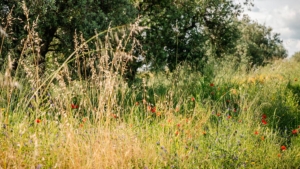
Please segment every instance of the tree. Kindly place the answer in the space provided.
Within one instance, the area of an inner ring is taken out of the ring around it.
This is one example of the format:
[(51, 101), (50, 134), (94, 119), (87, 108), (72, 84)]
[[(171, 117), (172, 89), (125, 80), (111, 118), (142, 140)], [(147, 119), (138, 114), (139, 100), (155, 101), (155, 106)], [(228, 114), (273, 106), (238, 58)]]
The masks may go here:
[[(6, 16), (2, 18), (3, 25), (7, 28), (7, 33), (12, 37), (6, 43), (1, 55), (2, 59), (11, 49), (14, 49), (14, 54), (16, 61), (21, 55), (23, 48), (21, 41), (27, 36), (28, 31), (24, 30), (24, 26), (29, 23), (31, 26), (36, 19), (37, 21), (37, 25), (36, 30), (38, 33), (40, 40), (40, 47), (39, 52), (40, 56), (38, 62), (42, 66), (45, 62), (47, 53), (50, 51), (60, 52), (67, 56), (74, 50), (74, 46), (73, 39), (75, 32), (82, 33), (84, 37), (88, 38), (95, 35), (95, 31), (99, 32), (108, 29), (109, 26), (113, 27), (116, 26), (131, 23), (136, 17), (136, 10), (133, 5), (129, 0), (68, 0), (43, 0), (27, 1), (11, 0), (6, 3), (11, 8), (11, 17), (8, 21)], [(26, 11), (24, 4), (26, 4), (28, 10)]]
[(182, 0), (176, 1), (168, 0), (154, 1), (146, 0), (139, 4), (139, 14), (143, 16), (143, 24), (150, 27), (142, 37), (144, 48), (147, 54), (146, 58), (155, 68), (168, 65), (171, 70), (175, 68), (177, 64), (183, 61), (187, 61), (196, 67), (201, 69), (208, 57), (213, 57), (220, 58), (228, 53), (232, 52), (231, 48), (234, 48), (236, 42), (239, 37), (239, 31), (235, 21), (242, 11), (242, 6), (231, 1), (227, 0), (216, 0), (212, 1), (200, 0)]
[(283, 58), (287, 58), (287, 50), (283, 47), (282, 40), (278, 37), (281, 35), (272, 32), (272, 28), (266, 26), (250, 20), (248, 16), (244, 16), (242, 20), (239, 23), (239, 29), (241, 32), (241, 37), (238, 41), (238, 45), (236, 45), (236, 50), (235, 55), (238, 55), (239, 58), (243, 57), (247, 58), (251, 65), (264, 65), (266, 61), (273, 59)]

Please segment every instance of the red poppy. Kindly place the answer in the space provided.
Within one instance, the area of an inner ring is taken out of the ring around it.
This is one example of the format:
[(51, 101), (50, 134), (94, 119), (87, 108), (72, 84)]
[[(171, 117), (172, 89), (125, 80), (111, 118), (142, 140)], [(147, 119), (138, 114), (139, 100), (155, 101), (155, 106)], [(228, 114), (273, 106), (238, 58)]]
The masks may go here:
[(254, 134), (257, 135), (260, 133), (257, 131), (255, 131)]
[(151, 107), (151, 112), (154, 113), (156, 112), (156, 108), (155, 107)]
[(210, 86), (213, 87), (214, 85), (214, 83), (210, 83)]
[(71, 104), (71, 108), (74, 109), (78, 109), (79, 107), (79, 106), (75, 104)]
[(179, 131), (176, 131), (175, 134), (177, 137), (179, 135)]
[(191, 101), (195, 101), (195, 98), (193, 97), (192, 96)]
[(41, 121), (41, 119), (36, 119), (36, 123), (40, 123)]
[(293, 131), (292, 129), (292, 134), (296, 135), (298, 132), (295, 128)]
[(265, 115), (264, 113), (262, 116), (262, 119), (266, 119), (267, 117), (266, 113)]
[(282, 151), (285, 151), (286, 150), (286, 146), (282, 145), (281, 148)]
[(219, 113), (216, 114), (218, 117), (222, 115)]
[(231, 116), (229, 114), (227, 118), (230, 119), (231, 119)]
[(262, 119), (262, 124), (266, 125), (267, 123), (268, 122), (264, 119)]
[(182, 125), (179, 123), (178, 122), (177, 127), (180, 127)]
[(117, 118), (119, 117), (115, 114), (112, 114), (112, 117), (116, 119)]

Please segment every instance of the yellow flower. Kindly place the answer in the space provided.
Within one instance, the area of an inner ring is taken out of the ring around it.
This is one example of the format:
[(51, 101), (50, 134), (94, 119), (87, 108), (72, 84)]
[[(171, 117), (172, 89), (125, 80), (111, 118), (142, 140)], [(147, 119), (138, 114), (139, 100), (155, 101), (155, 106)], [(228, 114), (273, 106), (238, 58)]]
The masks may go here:
[(254, 77), (250, 77), (249, 79), (248, 77), (248, 83), (255, 83), (255, 81), (256, 81)]
[(265, 79), (266, 78), (262, 75), (259, 76), (259, 81), (260, 83), (264, 83)]
[(232, 89), (230, 90), (231, 94), (236, 95), (237, 95), (237, 90), (236, 89)]

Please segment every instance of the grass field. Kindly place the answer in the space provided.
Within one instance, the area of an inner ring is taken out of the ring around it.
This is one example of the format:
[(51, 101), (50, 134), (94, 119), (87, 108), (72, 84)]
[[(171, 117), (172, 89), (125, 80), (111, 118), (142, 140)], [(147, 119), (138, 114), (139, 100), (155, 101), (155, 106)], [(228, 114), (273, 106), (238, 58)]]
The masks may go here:
[(135, 83), (130, 87), (115, 73), (98, 74), (89, 80), (75, 81), (68, 74), (68, 70), (64, 69), (55, 75), (53, 80), (43, 91), (40, 87), (49, 77), (40, 78), (33, 69), (28, 68), (23, 75), (18, 78), (10, 76), (10, 66), (3, 70), (0, 98), (0, 168), (142, 168), (283, 168), (300, 168), (300, 64), (292, 61), (277, 61), (267, 67), (257, 68), (249, 72), (232, 70), (223, 66), (211, 66), (210, 73), (202, 74), (190, 70), (188, 66), (180, 66), (175, 72), (155, 73), (144, 72), (139, 74)]

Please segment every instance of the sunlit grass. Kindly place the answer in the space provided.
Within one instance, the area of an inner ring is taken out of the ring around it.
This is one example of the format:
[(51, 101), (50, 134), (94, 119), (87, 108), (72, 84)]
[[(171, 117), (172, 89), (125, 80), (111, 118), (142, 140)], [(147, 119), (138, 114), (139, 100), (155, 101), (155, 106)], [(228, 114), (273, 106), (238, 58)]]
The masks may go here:
[[(22, 97), (15, 97), (9, 107), (5, 106), (6, 100), (1, 100), (0, 120), (1, 126), (0, 145), (0, 167), (5, 168), (166, 168), (172, 167), (177, 168), (296, 168), (300, 167), (299, 128), (299, 94), (294, 88), (299, 85), (299, 64), (292, 62), (277, 62), (270, 66), (248, 73), (227, 75), (217, 72), (215, 77), (208, 78), (184, 68), (168, 75), (161, 73), (144, 77), (143, 82), (134, 84), (131, 88), (121, 84), (120, 78), (111, 78), (110, 85), (101, 86), (97, 89), (93, 88), (82, 83), (71, 83), (56, 91), (57, 85), (52, 85), (46, 98), (38, 103), (38, 98), (27, 107), (19, 101), (26, 102), (30, 97), (24, 98), (32, 93), (24, 83), (23, 89), (11, 88), (12, 98), (16, 95)], [(6, 98), (7, 92), (1, 92), (2, 98)], [(8, 87), (2, 86), (3, 91)]]

